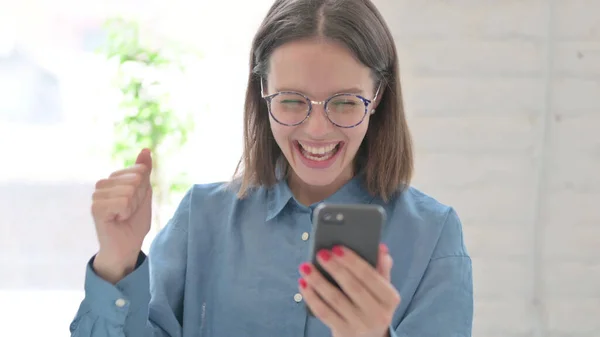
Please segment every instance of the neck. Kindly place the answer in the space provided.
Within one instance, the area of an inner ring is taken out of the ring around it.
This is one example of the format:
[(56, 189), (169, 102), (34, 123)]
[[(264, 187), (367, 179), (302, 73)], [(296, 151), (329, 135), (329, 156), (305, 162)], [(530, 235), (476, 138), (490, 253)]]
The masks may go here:
[(349, 172), (342, 174), (337, 178), (331, 184), (319, 186), (310, 185), (301, 180), (293, 171), (288, 181), (289, 186), (292, 193), (298, 202), (306, 206), (309, 206), (317, 202), (319, 202), (327, 198), (335, 193), (353, 177), (351, 170)]

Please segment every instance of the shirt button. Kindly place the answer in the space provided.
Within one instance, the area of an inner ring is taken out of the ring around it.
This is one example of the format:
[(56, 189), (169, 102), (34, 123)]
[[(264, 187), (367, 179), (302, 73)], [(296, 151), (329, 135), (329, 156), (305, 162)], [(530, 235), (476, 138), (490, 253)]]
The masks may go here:
[(303, 298), (301, 294), (300, 293), (296, 293), (294, 296), (294, 301), (298, 303), (302, 301)]
[(122, 298), (120, 298), (115, 301), (115, 305), (120, 308), (124, 307), (126, 304), (126, 300)]
[(308, 232), (304, 232), (301, 237), (303, 241), (307, 241), (309, 237), (309, 233)]

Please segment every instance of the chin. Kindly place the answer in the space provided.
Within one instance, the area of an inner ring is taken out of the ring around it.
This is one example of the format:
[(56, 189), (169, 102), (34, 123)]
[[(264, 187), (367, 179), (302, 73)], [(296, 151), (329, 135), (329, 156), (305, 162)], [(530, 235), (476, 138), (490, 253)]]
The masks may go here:
[(331, 185), (335, 183), (341, 175), (341, 172), (326, 172), (314, 170), (302, 168), (292, 168), (300, 181), (310, 186), (323, 187)]

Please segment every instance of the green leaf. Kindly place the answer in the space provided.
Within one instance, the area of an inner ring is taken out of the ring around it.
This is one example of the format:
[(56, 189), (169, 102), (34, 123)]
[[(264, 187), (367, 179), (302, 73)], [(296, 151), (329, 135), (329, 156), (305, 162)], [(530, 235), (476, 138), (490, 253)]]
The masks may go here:
[[(140, 149), (147, 146), (155, 155), (158, 167), (164, 167), (161, 162), (169, 160), (170, 151), (177, 151), (186, 144), (194, 127), (192, 115), (180, 119), (170, 105), (168, 88), (163, 88), (163, 83), (150, 75), (160, 72), (182, 71), (184, 61), (189, 57), (201, 57), (198, 51), (187, 49), (170, 41), (161, 41), (160, 48), (146, 43), (147, 39), (145, 32), (137, 22), (114, 16), (103, 24), (106, 40), (97, 52), (103, 55), (107, 61), (115, 62), (114, 86), (121, 96), (119, 107), (121, 114), (114, 124), (114, 141), (111, 155), (115, 161), (124, 166), (133, 165)], [(162, 182), (155, 186), (166, 186), (167, 191), (161, 191), (167, 194), (174, 193), (184, 192), (189, 188), (190, 178), (181, 174), (166, 183)], [(165, 172), (167, 177), (171, 175)]]

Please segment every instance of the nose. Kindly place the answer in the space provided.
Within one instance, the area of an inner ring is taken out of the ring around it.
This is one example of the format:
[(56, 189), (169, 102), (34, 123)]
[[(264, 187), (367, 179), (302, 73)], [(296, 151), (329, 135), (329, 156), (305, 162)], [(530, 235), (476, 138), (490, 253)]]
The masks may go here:
[(312, 110), (308, 119), (304, 122), (305, 131), (311, 136), (317, 139), (322, 138), (332, 131), (334, 126), (329, 120), (326, 115), (323, 104), (312, 104)]

